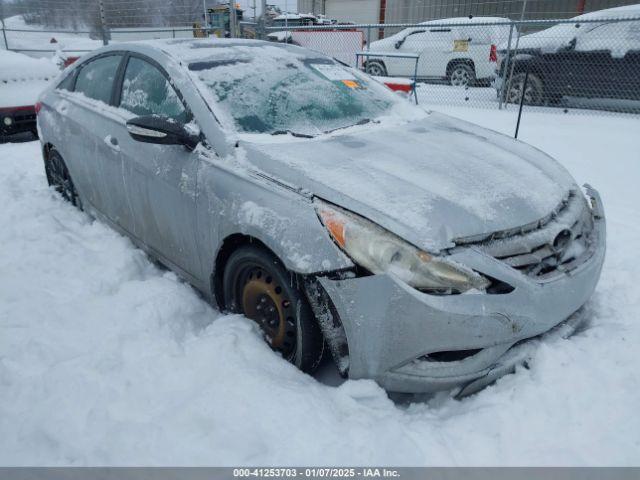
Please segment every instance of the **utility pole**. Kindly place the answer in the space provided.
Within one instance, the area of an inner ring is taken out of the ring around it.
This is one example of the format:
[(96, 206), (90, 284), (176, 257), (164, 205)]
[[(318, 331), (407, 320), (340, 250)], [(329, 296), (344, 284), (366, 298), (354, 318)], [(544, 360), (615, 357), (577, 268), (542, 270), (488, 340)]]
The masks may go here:
[(103, 0), (99, 0), (100, 20), (103, 45), (108, 45), (107, 27), (106, 22), (104, 5)]
[(207, 28), (208, 27), (207, 10), (206, 4), (206, 0), (203, 0), (203, 26), (202, 24), (203, 29)]
[(235, 0), (229, 2), (230, 25), (230, 37), (234, 39), (237, 35), (237, 24), (236, 5)]
[(261, 13), (260, 18), (258, 24), (258, 33), (259, 39), (266, 40), (266, 24), (267, 14), (266, 16), (267, 9), (267, 5), (266, 0), (261, 0)]
[(257, 18), (256, 15), (256, 11), (257, 7), (256, 4), (256, 0), (253, 0), (252, 3), (253, 17), (254, 22), (256, 22)]

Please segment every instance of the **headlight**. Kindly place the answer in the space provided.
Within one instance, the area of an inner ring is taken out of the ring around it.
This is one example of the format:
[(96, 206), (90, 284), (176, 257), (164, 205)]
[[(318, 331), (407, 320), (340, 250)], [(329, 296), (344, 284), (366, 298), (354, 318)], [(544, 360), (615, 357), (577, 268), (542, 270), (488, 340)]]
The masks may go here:
[(359, 216), (319, 200), (316, 200), (316, 208), (320, 218), (334, 240), (355, 263), (375, 274), (386, 273), (393, 274), (414, 288), (435, 293), (461, 293), (472, 289), (483, 290), (489, 286), (489, 281), (472, 270), (441, 257), (428, 254), (375, 224)]
[(3, 122), (5, 126), (11, 126), (13, 124), (13, 120), (12, 118), (7, 116), (8, 117), (4, 117)]

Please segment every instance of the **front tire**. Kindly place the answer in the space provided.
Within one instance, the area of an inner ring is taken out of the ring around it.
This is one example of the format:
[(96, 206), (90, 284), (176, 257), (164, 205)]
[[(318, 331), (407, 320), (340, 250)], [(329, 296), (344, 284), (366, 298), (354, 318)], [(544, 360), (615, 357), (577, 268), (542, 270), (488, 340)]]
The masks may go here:
[[(542, 105), (544, 98), (544, 88), (542, 80), (534, 74), (529, 74), (527, 81), (527, 87), (524, 93), (524, 104), (529, 105)], [(518, 73), (513, 76), (509, 90), (506, 94), (506, 102), (518, 104), (520, 102), (523, 91), (526, 74), (524, 73)]]
[(82, 210), (82, 205), (79, 196), (64, 160), (57, 150), (51, 148), (46, 156), (45, 167), (45, 171), (48, 183), (51, 186), (67, 201), (78, 208)]
[(236, 250), (227, 261), (223, 275), (223, 291), (225, 307), (231, 312), (243, 314), (258, 324), (263, 332), (267, 342), (273, 350), (281, 353), (284, 358), (306, 372), (313, 372), (321, 362), (324, 346), (324, 338), (304, 294), (299, 286), (297, 277), (285, 269), (279, 260), (265, 249), (254, 245), (247, 245)]

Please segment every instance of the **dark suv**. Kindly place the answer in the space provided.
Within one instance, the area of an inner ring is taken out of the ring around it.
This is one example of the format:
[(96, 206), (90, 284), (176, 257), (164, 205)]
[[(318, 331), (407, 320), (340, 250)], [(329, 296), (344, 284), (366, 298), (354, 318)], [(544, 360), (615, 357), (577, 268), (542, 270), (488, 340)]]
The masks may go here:
[[(519, 102), (525, 82), (525, 75), (529, 73), (524, 99), (525, 103), (535, 105), (559, 103), (565, 97), (630, 100), (635, 102), (623, 102), (624, 110), (640, 111), (640, 90), (640, 5), (606, 10), (575, 17), (575, 23), (561, 24), (545, 30), (521, 37), (517, 48), (508, 52), (506, 46), (499, 51), (499, 61), (495, 87), (506, 102)], [(612, 21), (612, 19), (632, 17), (639, 20)], [(595, 19), (604, 21), (595, 23), (583, 21)], [(512, 70), (514, 76), (507, 80)]]

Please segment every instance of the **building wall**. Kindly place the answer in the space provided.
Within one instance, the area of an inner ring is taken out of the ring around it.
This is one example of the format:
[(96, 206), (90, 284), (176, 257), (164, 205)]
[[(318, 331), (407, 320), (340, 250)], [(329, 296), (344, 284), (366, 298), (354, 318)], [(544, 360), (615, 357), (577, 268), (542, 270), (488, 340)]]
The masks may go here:
[[(385, 23), (413, 23), (432, 19), (471, 15), (478, 16), (503, 16), (515, 19), (520, 18), (525, 0), (386, 0)], [(298, 0), (298, 12), (324, 14), (340, 21), (362, 23), (377, 23), (380, 14), (379, 7), (381, 0), (303, 0)], [(568, 18), (579, 14), (579, 6), (582, 0), (526, 0), (526, 8), (525, 19)], [(638, 3), (639, 0), (584, 0), (585, 12)], [(377, 5), (375, 12), (371, 12), (372, 2)]]
[[(424, 0), (420, 1), (410, 0), (387, 0), (386, 23), (417, 22), (432, 19), (472, 15), (477, 16), (500, 16), (515, 19), (521, 18), (525, 0)], [(540, 19), (569, 18), (579, 14), (580, 0), (527, 0), (524, 19)], [(593, 11), (616, 6), (635, 4), (639, 0), (586, 0), (584, 12)]]

